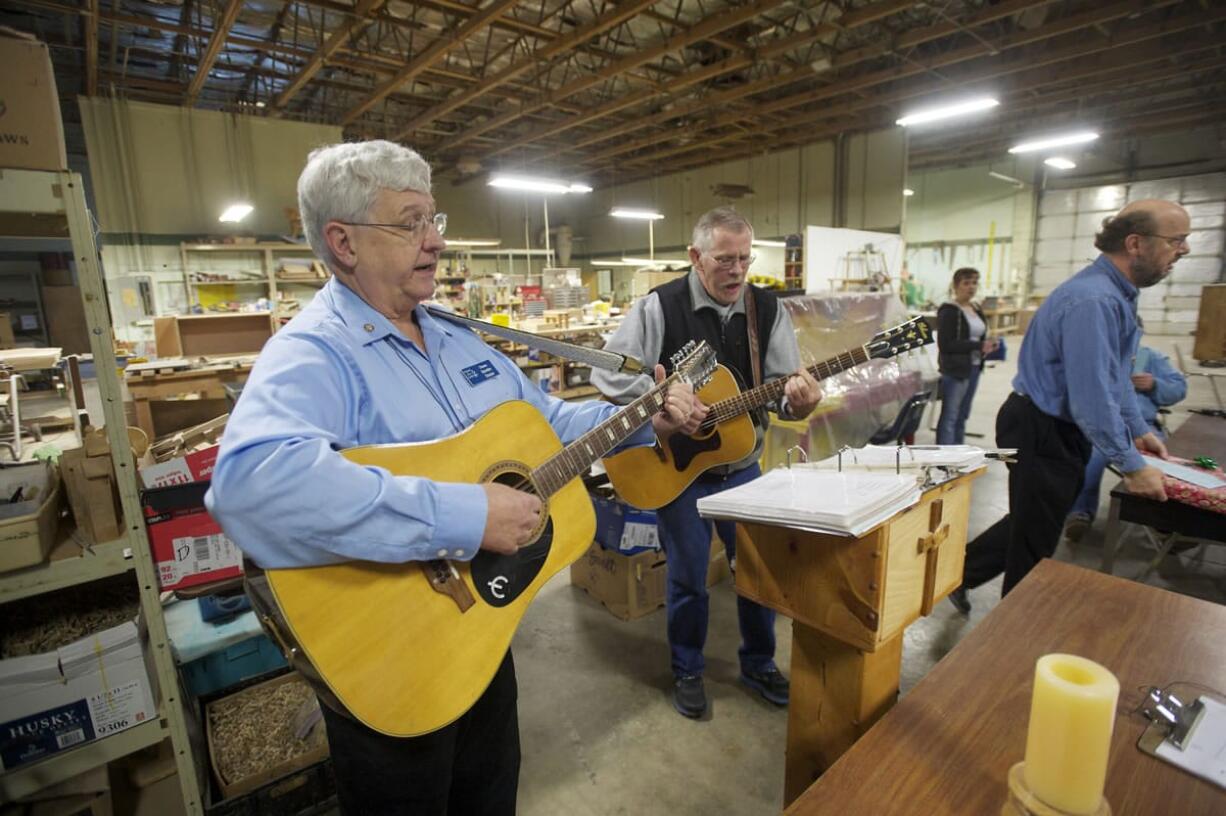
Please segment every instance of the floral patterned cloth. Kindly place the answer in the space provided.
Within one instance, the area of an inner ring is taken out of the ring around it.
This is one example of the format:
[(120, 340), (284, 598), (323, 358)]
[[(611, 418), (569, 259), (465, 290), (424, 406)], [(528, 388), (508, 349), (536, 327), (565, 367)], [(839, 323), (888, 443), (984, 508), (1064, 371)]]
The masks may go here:
[[(1212, 488), (1201, 487), (1166, 475), (1164, 479), (1164, 487), (1168, 499), (1176, 501), (1213, 512), (1226, 515), (1226, 487)], [(1226, 478), (1223, 469), (1219, 468), (1211, 472), (1219, 477)], [(1196, 467), (1195, 463), (1187, 460), (1174, 459), (1182, 464)]]

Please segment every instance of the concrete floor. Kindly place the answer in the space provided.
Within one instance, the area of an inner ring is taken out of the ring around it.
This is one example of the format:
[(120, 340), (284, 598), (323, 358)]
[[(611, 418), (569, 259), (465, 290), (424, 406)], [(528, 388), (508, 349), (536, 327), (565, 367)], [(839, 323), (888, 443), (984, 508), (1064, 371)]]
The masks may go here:
[[(566, 571), (547, 584), (528, 611), (514, 642), (519, 685), (523, 759), (518, 812), (524, 816), (565, 813), (574, 816), (613, 816), (623, 814), (769, 814), (781, 811), (787, 711), (772, 706), (737, 683), (735, 592), (727, 581), (713, 588), (705, 681), (712, 711), (704, 721), (690, 721), (675, 713), (669, 697), (671, 677), (663, 611), (629, 623), (619, 621), (570, 583)], [(905, 634), (901, 688), (904, 695), (999, 601), (999, 579), (970, 593), (974, 608), (967, 619), (945, 601), (930, 616), (913, 624)], [(1226, 602), (1226, 549), (1209, 546), (1198, 561), (1190, 554), (1168, 557), (1145, 583), (1222, 603)], [(1009, 392), (1016, 364), (1011, 361), (985, 371), (967, 430), (986, 435), (967, 442), (992, 445), (995, 413)], [(975, 484), (969, 533), (972, 538), (1007, 511), (1006, 469), (995, 463)], [(1063, 541), (1055, 557), (1094, 568), (1099, 567), (1108, 490), (1115, 477), (1107, 475), (1096, 525), (1076, 548)], [(1129, 534), (1115, 573), (1132, 578), (1140, 574), (1152, 554), (1140, 532)], [(1212, 407), (1214, 398), (1203, 381), (1192, 383), (1189, 396), (1170, 417), (1170, 428), (1177, 428), (1189, 407)], [(786, 674), (790, 659), (790, 621), (779, 618), (777, 661)], [(1169, 354), (1175, 338), (1153, 337), (1146, 342)], [(932, 443), (931, 417), (926, 417), (918, 441)]]

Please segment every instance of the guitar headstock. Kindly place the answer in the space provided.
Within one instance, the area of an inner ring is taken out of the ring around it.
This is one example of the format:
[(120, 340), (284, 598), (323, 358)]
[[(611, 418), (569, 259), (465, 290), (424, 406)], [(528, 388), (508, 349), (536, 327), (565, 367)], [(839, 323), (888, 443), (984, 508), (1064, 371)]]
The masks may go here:
[(904, 323), (878, 333), (864, 346), (870, 358), (887, 359), (909, 350), (919, 348), (933, 342), (933, 332), (923, 317), (916, 317)]
[(706, 384), (717, 367), (716, 352), (704, 341), (695, 342), (691, 340), (679, 349), (670, 359), (674, 375), (690, 385), (696, 390)]

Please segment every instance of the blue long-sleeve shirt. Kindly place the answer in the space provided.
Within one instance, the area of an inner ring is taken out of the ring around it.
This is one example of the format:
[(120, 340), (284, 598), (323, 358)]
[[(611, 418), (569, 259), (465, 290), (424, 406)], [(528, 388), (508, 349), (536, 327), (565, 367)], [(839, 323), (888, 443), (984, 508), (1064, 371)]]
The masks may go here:
[(1151, 390), (1143, 392), (1137, 390), (1137, 404), (1143, 420), (1151, 426), (1155, 424), (1159, 408), (1173, 405), (1183, 400), (1187, 393), (1187, 381), (1183, 374), (1172, 365), (1167, 356), (1147, 346), (1141, 346), (1133, 360), (1132, 374), (1150, 373), (1155, 380)]
[(1102, 254), (1093, 263), (1053, 290), (1033, 317), (1019, 355), (1018, 372), (1013, 382), (1013, 389), (1029, 397), (1044, 413), (1075, 423), (1096, 447), (1123, 472), (1132, 472), (1144, 467), (1144, 460), (1133, 444), (1133, 439), (1151, 431), (1141, 415), (1131, 380), (1132, 360), (1141, 335), (1136, 318), (1137, 288)]
[[(397, 562), (438, 558), (469, 560), (478, 552), (488, 513), (483, 487), (393, 475), (385, 469), (357, 465), (336, 452), (356, 445), (430, 441), (455, 434), (504, 401), (522, 398), (539, 409), (565, 444), (576, 439), (619, 409), (603, 402), (568, 403), (543, 394), (509, 359), (493, 350), (472, 331), (433, 317), (419, 306), (417, 314), (428, 355), (408, 340), (390, 321), (333, 278), (307, 308), (265, 344), (226, 428), (205, 505), (230, 537), (261, 568), (280, 568), (361, 560)], [(648, 445), (654, 437), (649, 423), (628, 442)]]

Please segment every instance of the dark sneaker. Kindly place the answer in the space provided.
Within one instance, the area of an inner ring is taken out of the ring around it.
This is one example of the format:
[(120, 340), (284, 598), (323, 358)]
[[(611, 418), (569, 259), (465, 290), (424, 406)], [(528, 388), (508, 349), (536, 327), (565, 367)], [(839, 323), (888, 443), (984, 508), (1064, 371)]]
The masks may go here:
[(961, 615), (969, 615), (972, 608), (966, 589), (960, 586), (952, 591), (948, 596), (950, 601)]
[(1063, 530), (1063, 534), (1071, 543), (1079, 543), (1091, 526), (1092, 522), (1092, 518), (1084, 513), (1072, 513), (1067, 516)]
[(742, 670), (740, 677), (741, 682), (760, 693), (763, 698), (772, 703), (779, 706), (786, 706), (789, 702), (790, 687), (787, 678), (774, 667), (761, 672), (753, 672)]
[(700, 718), (707, 710), (707, 702), (702, 676), (683, 676), (675, 680), (673, 690), (673, 703), (677, 711), (684, 716), (694, 719)]

